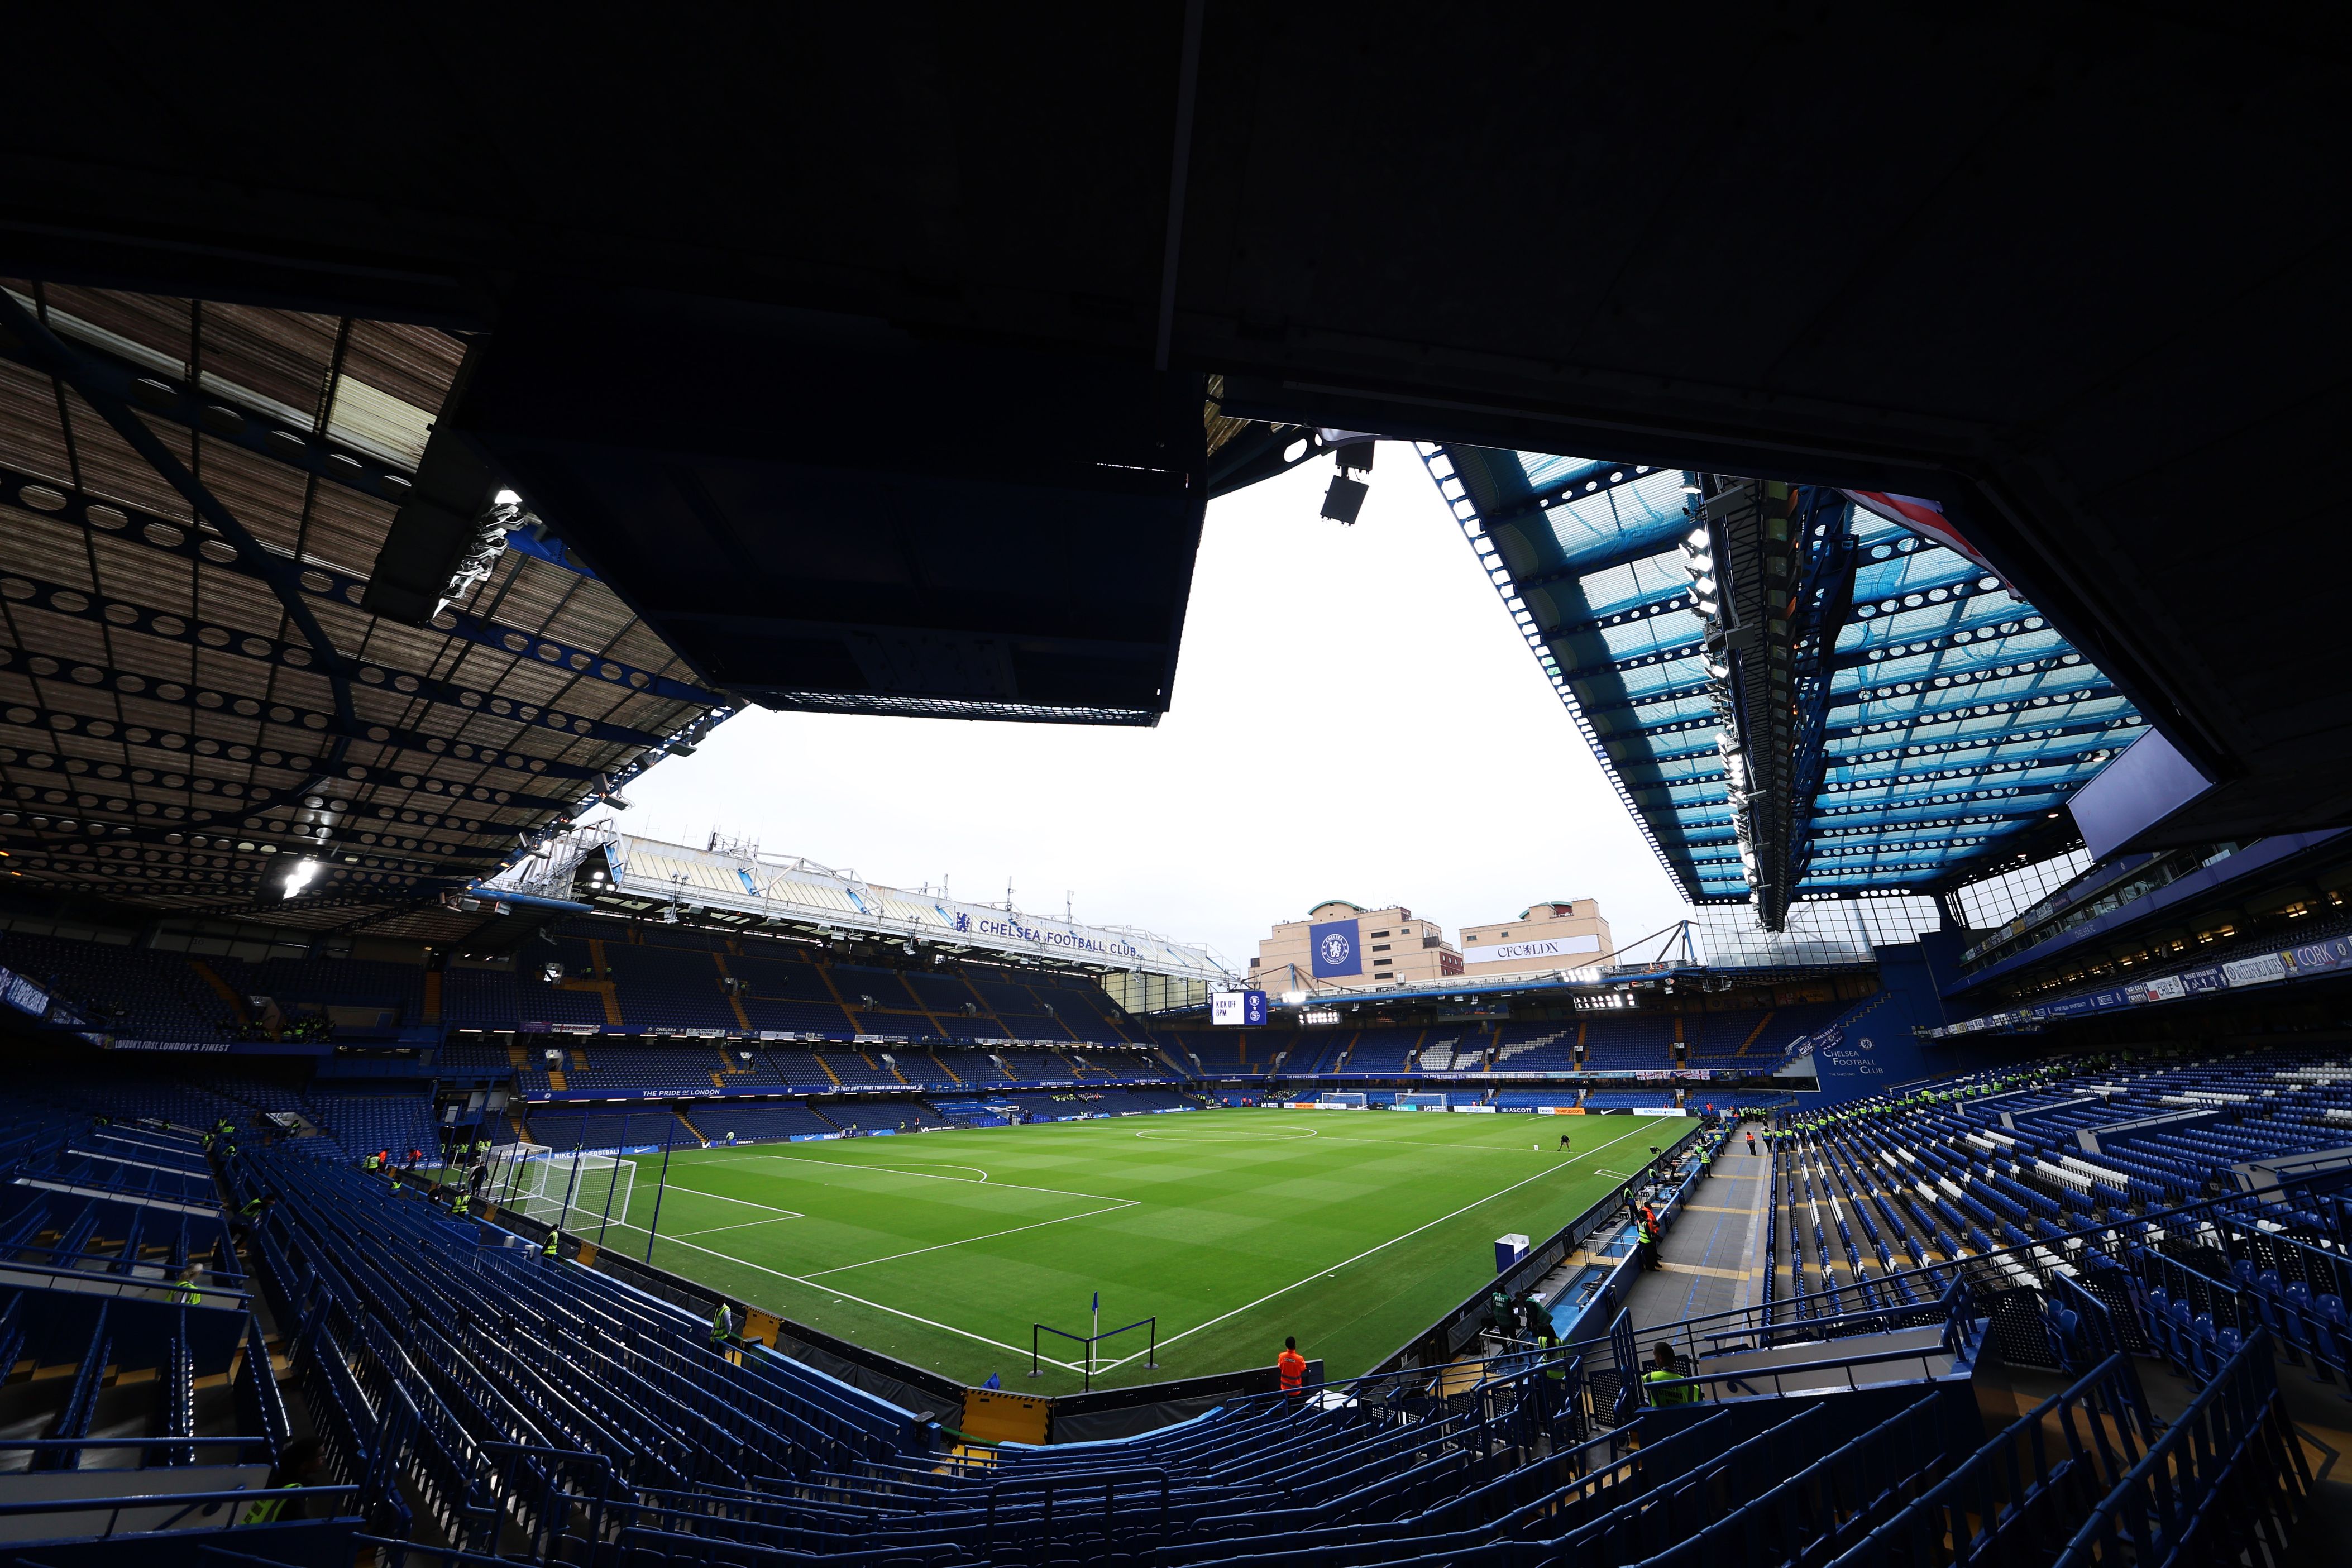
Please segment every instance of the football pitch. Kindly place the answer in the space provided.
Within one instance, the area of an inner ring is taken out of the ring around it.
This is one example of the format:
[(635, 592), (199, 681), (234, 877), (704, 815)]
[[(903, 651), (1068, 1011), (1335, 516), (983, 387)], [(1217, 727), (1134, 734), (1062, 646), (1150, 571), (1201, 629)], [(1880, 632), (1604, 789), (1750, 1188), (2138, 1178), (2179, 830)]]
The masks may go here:
[[(1147, 1367), (1142, 1331), (1111, 1341), (1097, 1353), (1096, 1386), (1118, 1386), (1271, 1363), (1286, 1334), (1338, 1377), (1375, 1365), (1493, 1276), (1493, 1238), (1516, 1231), (1540, 1242), (1601, 1199), (1681, 1127), (1659, 1118), (1216, 1110), (916, 1135), (672, 1152), (651, 1261), (790, 1319), (972, 1384), (996, 1373), (1008, 1390), (1052, 1394), (1079, 1388), (1080, 1346), (1045, 1336), (1045, 1373), (1029, 1377), (1033, 1322), (1086, 1335), (1097, 1290), (1104, 1331), (1156, 1316), (1159, 1365)], [(653, 1221), (661, 1158), (643, 1155), (624, 1216), (604, 1225), (604, 1246), (643, 1258)], [(573, 1214), (571, 1229), (593, 1240), (604, 1217)]]

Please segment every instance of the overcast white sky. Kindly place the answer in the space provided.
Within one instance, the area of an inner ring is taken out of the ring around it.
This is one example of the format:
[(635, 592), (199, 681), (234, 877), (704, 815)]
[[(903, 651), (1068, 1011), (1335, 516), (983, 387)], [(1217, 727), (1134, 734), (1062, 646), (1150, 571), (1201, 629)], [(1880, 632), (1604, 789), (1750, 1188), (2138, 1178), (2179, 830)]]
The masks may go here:
[(1681, 917), (1684, 905), (1559, 704), (1409, 446), (1383, 442), (1360, 523), (1345, 528), (1316, 515), (1332, 467), (1316, 461), (1209, 507), (1171, 711), (1154, 730), (1134, 730), (748, 711), (720, 727), (694, 757), (664, 762), (629, 789), (628, 831), (699, 845), (713, 827), (894, 886), (948, 881), (956, 896), (998, 903), (1010, 881), (1019, 909), (1060, 915), (1067, 890), (1078, 920), (1133, 924), (1211, 944), (1243, 965), (1272, 926), (1335, 896), (1374, 907), (1400, 901), (1448, 931), (1510, 917), (1538, 900), (1597, 897), (1621, 943)]

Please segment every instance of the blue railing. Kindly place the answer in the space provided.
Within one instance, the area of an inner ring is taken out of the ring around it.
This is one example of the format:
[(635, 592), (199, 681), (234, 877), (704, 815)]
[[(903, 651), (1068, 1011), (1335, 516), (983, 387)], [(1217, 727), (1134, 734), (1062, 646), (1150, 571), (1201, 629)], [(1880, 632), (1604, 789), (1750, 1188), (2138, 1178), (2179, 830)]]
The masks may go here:
[(2111, 1355), (2082, 1381), (2039, 1405), (1835, 1561), (1834, 1568), (1893, 1568), (1923, 1563), (1957, 1564), (2045, 1559), (2065, 1543), (2088, 1508), (2116, 1487), (2147, 1449), (2147, 1429), (2126, 1384), (2125, 1358)]
[(2274, 1561), (2312, 1484), (2298, 1440), (2283, 1410), (2268, 1337), (2258, 1331), (2116, 1483), (2067, 1542), (2053, 1568), (2077, 1568), (2124, 1562), (2148, 1567), (2189, 1560), (2192, 1549), (2210, 1541), (2217, 1559), (2234, 1561), (2247, 1542), (2260, 1542)]

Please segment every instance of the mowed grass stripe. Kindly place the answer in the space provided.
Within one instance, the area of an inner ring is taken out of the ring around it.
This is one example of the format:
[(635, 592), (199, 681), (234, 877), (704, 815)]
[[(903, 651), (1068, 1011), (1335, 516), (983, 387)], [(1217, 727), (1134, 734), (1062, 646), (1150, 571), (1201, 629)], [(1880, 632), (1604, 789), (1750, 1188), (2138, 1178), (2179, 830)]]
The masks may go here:
[[(1655, 1119), (1215, 1111), (875, 1140), (675, 1152), (653, 1260), (801, 1321), (971, 1383), (998, 1372), (1010, 1386), (1055, 1393), (1078, 1380), (1055, 1371), (1033, 1383), (1024, 1376), (1033, 1322), (1084, 1333), (1091, 1292), (1102, 1290), (1106, 1328), (1156, 1313), (1166, 1351), (1155, 1371), (1115, 1342), (1116, 1384), (1268, 1363), (1286, 1333), (1341, 1375), (1377, 1363), (1492, 1275), (1492, 1237), (1507, 1230), (1548, 1237), (1615, 1184), (1593, 1167), (1638, 1165), (1647, 1144), (1664, 1142)], [(642, 1158), (627, 1224), (612, 1243), (642, 1252), (661, 1162)], [(697, 1238), (692, 1233), (759, 1217), (747, 1202), (803, 1215)], [(1580, 1148), (1568, 1156), (1555, 1150), (1564, 1126)]]

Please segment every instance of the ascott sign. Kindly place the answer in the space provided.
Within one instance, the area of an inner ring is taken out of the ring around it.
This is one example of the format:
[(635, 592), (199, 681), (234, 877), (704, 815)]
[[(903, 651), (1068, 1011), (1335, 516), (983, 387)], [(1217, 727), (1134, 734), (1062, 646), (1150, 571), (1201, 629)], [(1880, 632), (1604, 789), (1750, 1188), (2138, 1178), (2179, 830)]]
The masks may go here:
[(1533, 942), (1467, 946), (1462, 953), (1465, 963), (1475, 963), (1550, 959), (1601, 952), (1601, 943), (1598, 935), (1574, 935)]
[(1267, 995), (1262, 989), (1213, 993), (1211, 1020), (1213, 1026), (1255, 1027), (1264, 1027), (1268, 1022)]

